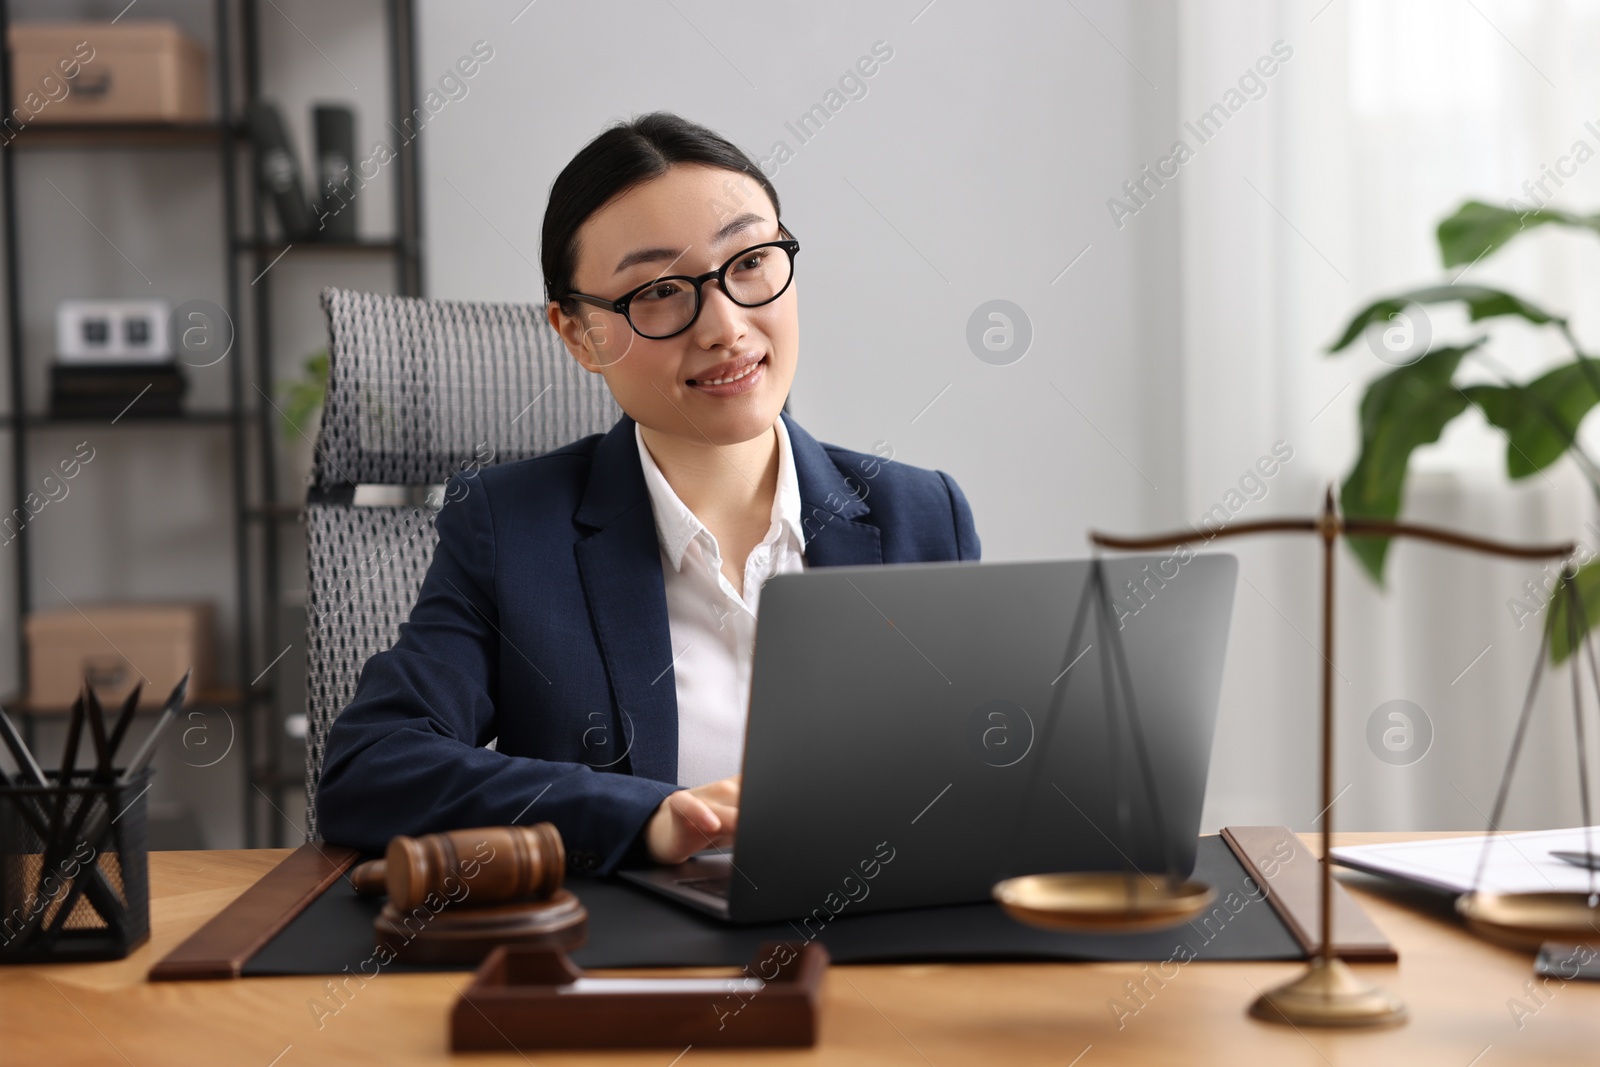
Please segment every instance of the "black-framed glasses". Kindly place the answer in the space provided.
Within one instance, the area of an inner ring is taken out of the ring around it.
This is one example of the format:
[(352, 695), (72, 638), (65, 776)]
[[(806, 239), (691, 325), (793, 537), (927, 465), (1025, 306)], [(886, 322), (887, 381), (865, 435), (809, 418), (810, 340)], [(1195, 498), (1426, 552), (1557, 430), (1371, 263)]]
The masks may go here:
[(714, 279), (733, 302), (743, 307), (757, 307), (774, 301), (786, 291), (792, 281), (799, 243), (781, 223), (779, 229), (790, 237), (754, 245), (733, 255), (718, 269), (696, 276), (666, 276), (654, 279), (613, 300), (569, 291), (564, 299), (577, 300), (623, 315), (637, 334), (648, 339), (666, 339), (687, 330), (697, 318), (703, 304), (702, 286)]

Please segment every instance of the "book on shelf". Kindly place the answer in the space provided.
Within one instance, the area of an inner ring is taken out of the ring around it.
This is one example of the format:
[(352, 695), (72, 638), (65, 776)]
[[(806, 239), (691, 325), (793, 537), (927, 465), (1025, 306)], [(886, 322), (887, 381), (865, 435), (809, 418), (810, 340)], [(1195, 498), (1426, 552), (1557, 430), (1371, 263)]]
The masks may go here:
[(53, 417), (115, 417), (124, 413), (129, 417), (169, 417), (182, 414), (181, 401), (189, 383), (176, 359), (157, 362), (56, 363), (51, 366), (50, 412)]
[(248, 119), (251, 136), (256, 142), (260, 171), (256, 178), (273, 203), (284, 238), (289, 242), (311, 239), (314, 229), (311, 209), (302, 184), (300, 167), (280, 114), (271, 103), (258, 102), (251, 108)]

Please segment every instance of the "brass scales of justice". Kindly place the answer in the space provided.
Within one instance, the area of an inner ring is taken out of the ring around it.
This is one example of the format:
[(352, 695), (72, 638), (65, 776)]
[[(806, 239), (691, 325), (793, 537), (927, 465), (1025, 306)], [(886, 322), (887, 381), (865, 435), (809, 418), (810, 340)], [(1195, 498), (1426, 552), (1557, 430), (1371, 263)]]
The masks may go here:
[[(1407, 1009), (1397, 998), (1358, 977), (1335, 953), (1332, 926), (1333, 871), (1330, 854), (1335, 799), (1333, 792), (1334, 563), (1339, 536), (1410, 537), (1460, 549), (1515, 559), (1565, 559), (1575, 554), (1576, 544), (1519, 545), (1477, 537), (1430, 525), (1340, 516), (1330, 485), (1319, 516), (1249, 521), (1214, 531), (1208, 539), (1258, 534), (1311, 533), (1322, 539), (1322, 669), (1320, 741), (1321, 819), (1320, 944), (1303, 974), (1260, 995), (1249, 1010), (1257, 1019), (1300, 1026), (1347, 1027), (1396, 1025), (1407, 1021)], [(1168, 871), (1164, 884), (1129, 871), (1028, 875), (999, 882), (993, 895), (1011, 918), (1047, 929), (1102, 933), (1130, 933), (1179, 925), (1199, 917), (1212, 903), (1216, 890)], [(1595, 856), (1590, 848), (1590, 892), (1486, 893), (1479, 889), (1489, 848), (1498, 827), (1544, 665), (1552, 622), (1546, 625), (1490, 823), (1473, 890), (1457, 898), (1456, 909), (1476, 933), (1501, 942), (1526, 947), (1550, 940), (1580, 941), (1600, 930), (1600, 895), (1595, 882)], [(1600, 696), (1600, 671), (1569, 561), (1562, 570), (1572, 671), (1580, 785), (1585, 826), (1592, 825), (1578, 677), (1580, 643), (1585, 652)], [(1136, 751), (1143, 755), (1118, 628), (1105, 625), (1112, 611), (1103, 569), (1097, 560), (1090, 579), (1114, 664), (1121, 659), (1121, 684)], [(1094, 548), (1137, 552), (1178, 547), (1194, 541), (1192, 529), (1140, 538), (1090, 532)], [(1156, 785), (1146, 766), (1145, 779), (1157, 820)], [(1113, 702), (1115, 675), (1107, 675), (1107, 706)]]

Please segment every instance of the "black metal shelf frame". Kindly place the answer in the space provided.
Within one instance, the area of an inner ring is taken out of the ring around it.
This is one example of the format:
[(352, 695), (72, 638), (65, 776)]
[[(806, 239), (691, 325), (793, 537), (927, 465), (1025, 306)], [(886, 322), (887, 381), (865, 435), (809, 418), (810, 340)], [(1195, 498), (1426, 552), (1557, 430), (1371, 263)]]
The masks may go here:
[[(21, 321), (22, 295), (16, 178), (18, 149), (29, 152), (100, 149), (216, 152), (223, 189), (221, 227), (225, 309), (233, 324), (239, 323), (244, 302), (241, 261), (252, 257), (252, 336), (247, 346), (241, 330), (228, 373), (229, 408), (153, 418), (118, 417), (116, 428), (155, 427), (185, 431), (226, 429), (229, 435), (239, 671), (244, 835), (246, 848), (258, 845), (263, 813), (274, 845), (285, 842), (285, 820), (275, 812), (261, 812), (260, 797), (280, 812), (284, 795), (300, 781), (282, 768), (282, 724), (273, 713), (277, 687), (259, 677), (278, 655), (280, 589), (278, 527), (298, 519), (302, 502), (277, 500), (274, 425), (247, 393), (245, 358), (250, 358), (255, 383), (273, 382), (271, 276), (263, 272), (290, 243), (267, 238), (265, 200), (254, 177), (260, 173), (259, 151), (240, 119), (261, 96), (260, 13), (256, 0), (212, 0), (218, 119), (205, 123), (56, 126), (20, 130), (0, 151), (0, 240), (3, 244), (6, 364), (12, 410), (0, 413), (10, 443), (11, 507), (23, 504), (30, 434), (56, 427), (112, 422), (29, 413), (25, 408), (26, 364)], [(395, 290), (405, 295), (423, 295), (418, 149), (414, 139), (400, 146), (393, 239), (295, 243), (295, 250), (395, 258)], [(390, 65), (392, 126), (401, 128), (417, 107), (414, 0), (382, 0)], [(30, 527), (24, 523), (14, 541), (17, 693), (27, 692), (27, 659), (22, 622), (33, 606)], [(0, 0), (0, 117), (12, 115), (10, 2)], [(248, 149), (248, 231), (240, 224), (239, 149)], [(256, 461), (252, 472), (249, 435), (255, 433)], [(259, 499), (252, 499), (251, 474), (259, 481)], [(240, 55), (242, 79), (236, 79), (235, 51)]]

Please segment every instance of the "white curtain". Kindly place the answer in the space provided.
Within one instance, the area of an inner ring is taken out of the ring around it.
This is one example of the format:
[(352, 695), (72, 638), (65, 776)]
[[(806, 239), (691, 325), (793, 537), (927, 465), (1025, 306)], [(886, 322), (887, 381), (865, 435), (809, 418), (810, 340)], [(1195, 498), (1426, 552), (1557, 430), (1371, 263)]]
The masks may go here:
[[(1600, 5), (1479, 0), (1180, 3), (1178, 112), (1187, 121), (1243, 99), (1203, 144), (1184, 126), (1172, 132), (1196, 150), (1181, 167), (1185, 490), (1188, 522), (1220, 503), (1242, 503), (1233, 521), (1315, 511), (1328, 484), (1344, 478), (1357, 456), (1359, 403), (1367, 381), (1390, 369), (1362, 341), (1336, 357), (1323, 352), (1353, 313), (1376, 295), (1457, 278), (1439, 262), (1433, 228), (1467, 198), (1503, 204), (1543, 178), (1553, 206), (1600, 211), (1600, 159), (1576, 163), (1575, 141), (1600, 153)], [(1379, 591), (1342, 547), (1338, 558), (1336, 826), (1347, 829), (1480, 829), (1486, 824), (1539, 638), (1536, 624), (1519, 626), (1507, 604), (1540, 569), (1410, 542), (1392, 549), (1385, 591)], [(1238, 553), (1242, 565), (1205, 824), (1283, 822), (1311, 830), (1319, 813), (1315, 745), (1320, 677), (1320, 554), (1314, 537), (1216, 541), (1211, 548)], [(1516, 484), (1504, 476), (1504, 441), (1473, 412), (1414, 457), (1404, 516), (1512, 541), (1583, 539), (1600, 550), (1587, 489), (1569, 460)], [(1459, 277), (1511, 290), (1573, 318), (1581, 342), (1600, 347), (1600, 238), (1536, 230)], [(1565, 668), (1547, 674), (1505, 822), (1513, 828), (1578, 824), (1579, 810), (1569, 674)], [(1469, 325), (1460, 313), (1429, 313), (1436, 339), (1493, 333), (1489, 354), (1521, 378), (1566, 357), (1556, 335), (1511, 322)], [(1281, 440), (1294, 456), (1259, 487), (1246, 473)], [(1425, 756), (1368, 742), (1368, 721), (1376, 714), (1393, 747), (1432, 731)]]

